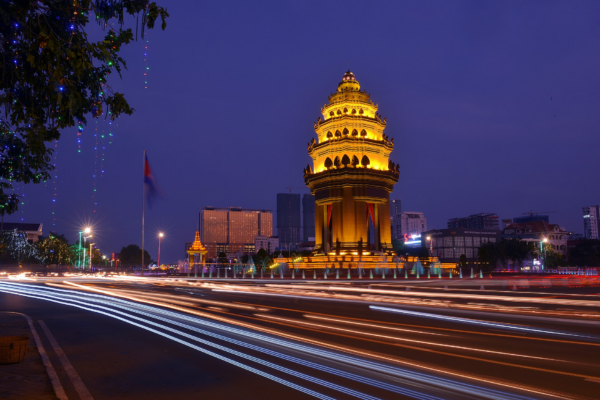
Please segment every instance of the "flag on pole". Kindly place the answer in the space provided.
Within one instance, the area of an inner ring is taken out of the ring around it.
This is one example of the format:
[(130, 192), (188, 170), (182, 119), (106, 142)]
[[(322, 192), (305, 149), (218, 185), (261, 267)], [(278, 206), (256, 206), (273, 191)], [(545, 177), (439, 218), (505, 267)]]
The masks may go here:
[(150, 208), (153, 200), (158, 196), (159, 191), (154, 178), (151, 171), (147, 155), (145, 155), (144, 178), (144, 183), (146, 186), (146, 199)]

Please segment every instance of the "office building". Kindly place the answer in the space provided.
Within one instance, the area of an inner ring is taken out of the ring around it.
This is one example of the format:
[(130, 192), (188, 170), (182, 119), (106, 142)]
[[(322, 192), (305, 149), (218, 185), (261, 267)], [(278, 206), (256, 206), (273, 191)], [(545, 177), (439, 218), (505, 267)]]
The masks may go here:
[(596, 205), (594, 206), (583, 207), (584, 233), (585, 239), (592, 239), (597, 240), (599, 239), (600, 217), (600, 206)]
[(449, 220), (447, 225), (448, 229), (468, 228), (469, 229), (486, 229), (499, 230), (499, 218), (497, 214), (493, 213), (478, 213), (480, 214), (469, 215), (471, 216), (460, 218), (454, 218)]
[(458, 263), (461, 255), (465, 255), (468, 263), (476, 263), (479, 256), (478, 250), (481, 245), (490, 242), (495, 243), (501, 240), (501, 230), (479, 229), (473, 229), (460, 227), (455, 229), (439, 229), (423, 232), (421, 238), (421, 245), (428, 248), (432, 257), (438, 257), (442, 263)]
[(399, 199), (390, 199), (390, 214), (392, 218), (396, 215), (401, 214), (401, 200)]
[(254, 237), (261, 235), (269, 237), (273, 235), (273, 227), (272, 214), (270, 210), (244, 209), (240, 207), (218, 208), (212, 207), (203, 207), (200, 213), (199, 220), (200, 239), (207, 250), (206, 258), (212, 258), (217, 257), (219, 253), (240, 253), (253, 254), (255, 250), (254, 245)]
[(265, 250), (269, 255), (273, 253), (279, 246), (279, 240), (277, 236), (271, 236), (271, 237), (260, 235), (255, 237), (254, 241), (255, 249), (256, 254), (261, 248)]
[(280, 247), (291, 250), (295, 250), (302, 241), (301, 230), (301, 207), (300, 194), (278, 193), (277, 196), (277, 231), (279, 239)]
[(395, 216), (392, 225), (392, 239), (402, 240), (404, 241), (417, 239), (421, 233), (427, 230), (427, 220), (422, 212), (418, 212), (406, 211), (408, 212), (403, 212)]
[(303, 231), (302, 242), (309, 242), (311, 237), (314, 242), (315, 232), (315, 199), (313, 195), (309, 194), (304, 194), (302, 198), (302, 203)]

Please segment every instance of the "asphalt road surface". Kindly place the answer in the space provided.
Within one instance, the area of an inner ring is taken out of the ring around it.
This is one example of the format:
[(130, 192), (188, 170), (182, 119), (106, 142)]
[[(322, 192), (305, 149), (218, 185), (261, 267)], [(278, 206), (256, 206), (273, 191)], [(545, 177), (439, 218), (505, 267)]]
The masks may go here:
[[(515, 399), (600, 398), (600, 288), (546, 288), (518, 290), (482, 290), (456, 285), (447, 289), (411, 282), (275, 281), (225, 280), (72, 277), (29, 280), (0, 280), (0, 310), (23, 312), (36, 321), (42, 320), (59, 343), (93, 399), (189, 399), (194, 398), (243, 399), (350, 398), (371, 399)], [(82, 398), (65, 371), (56, 368), (69, 399)], [(49, 352), (54, 366), (62, 365), (56, 354)]]

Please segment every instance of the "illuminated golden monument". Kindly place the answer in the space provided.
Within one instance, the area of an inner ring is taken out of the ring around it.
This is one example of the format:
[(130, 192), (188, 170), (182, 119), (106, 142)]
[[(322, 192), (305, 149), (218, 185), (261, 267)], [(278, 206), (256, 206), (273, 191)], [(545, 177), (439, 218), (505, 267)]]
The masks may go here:
[(321, 108), (322, 116), (314, 125), (318, 140), (313, 139), (308, 145), (308, 153), (313, 161), (313, 167), (307, 166), (304, 172), (305, 182), (316, 199), (315, 219), (316, 252), (331, 255), (358, 255), (359, 251), (366, 255), (372, 253), (392, 255), (389, 196), (399, 178), (399, 166), (389, 160), (395, 142), (383, 133), (387, 122), (378, 113), (378, 104), (373, 103), (369, 94), (362, 90), (353, 73), (348, 71), (344, 75), (335, 93), (329, 95), (329, 102)]
[[(189, 256), (189, 264), (188, 275), (189, 273), (189, 269), (198, 264), (201, 264), (204, 269), (205, 263), (205, 255), (207, 254), (207, 250), (202, 244), (200, 240), (199, 232), (197, 229), (195, 239), (191, 247), (186, 251)], [(195, 257), (198, 253), (199, 257), (198, 263), (195, 262)], [(197, 269), (195, 269), (195, 273), (197, 274)]]

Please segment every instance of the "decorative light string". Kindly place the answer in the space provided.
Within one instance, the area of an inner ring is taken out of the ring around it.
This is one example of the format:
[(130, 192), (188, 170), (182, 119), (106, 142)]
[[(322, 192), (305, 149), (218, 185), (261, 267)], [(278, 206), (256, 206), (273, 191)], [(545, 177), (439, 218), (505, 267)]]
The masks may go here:
[(147, 63), (148, 58), (147, 54), (148, 52), (149, 40), (146, 40), (145, 46), (144, 49), (144, 86), (146, 90), (148, 87), (148, 75), (147, 75), (149, 70), (148, 61)]
[(92, 176), (93, 178), (93, 192), (92, 196), (93, 204), (93, 212), (96, 213), (97, 199), (96, 200), (97, 184), (97, 180), (96, 176), (97, 176), (98, 153), (97, 148), (98, 150), (98, 121), (96, 118), (96, 124), (94, 136), (95, 142), (94, 148), (95, 152), (94, 167), (94, 172)]
[(56, 225), (56, 213), (57, 191), (57, 164), (58, 144), (58, 140), (55, 140), (54, 147), (54, 164), (53, 162), (54, 169), (53, 173), (54, 173), (52, 182), (53, 186), (52, 209), (52, 226), (55, 227)]

